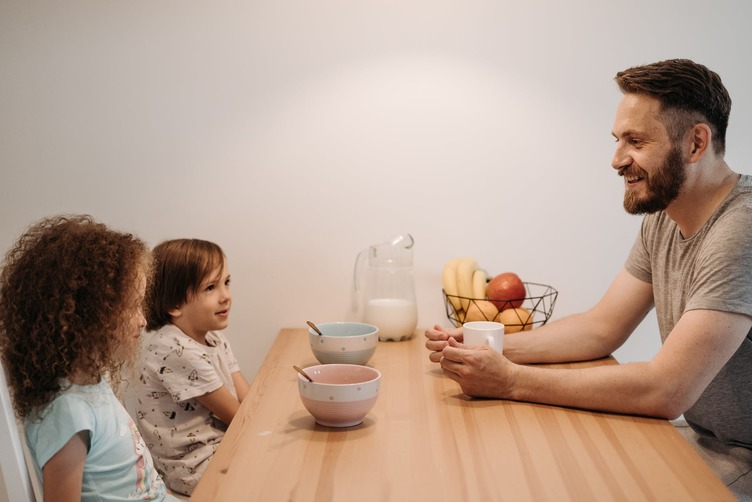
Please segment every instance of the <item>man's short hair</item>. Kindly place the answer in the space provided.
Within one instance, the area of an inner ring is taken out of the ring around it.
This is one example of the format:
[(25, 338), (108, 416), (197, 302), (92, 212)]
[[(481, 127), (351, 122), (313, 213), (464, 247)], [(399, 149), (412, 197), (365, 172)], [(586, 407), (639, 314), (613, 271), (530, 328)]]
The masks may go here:
[(633, 67), (617, 73), (615, 79), (621, 91), (626, 94), (644, 94), (661, 101), (663, 120), (674, 143), (678, 142), (690, 127), (700, 122), (708, 124), (712, 133), (712, 141), (715, 152), (722, 156), (725, 152), (725, 138), (731, 106), (731, 99), (719, 75), (702, 65), (687, 59), (672, 59), (646, 65)]

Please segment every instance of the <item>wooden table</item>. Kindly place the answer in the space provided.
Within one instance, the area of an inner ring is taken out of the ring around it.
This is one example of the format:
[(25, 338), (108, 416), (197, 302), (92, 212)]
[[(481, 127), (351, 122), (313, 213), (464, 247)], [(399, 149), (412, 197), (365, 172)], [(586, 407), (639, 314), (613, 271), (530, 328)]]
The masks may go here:
[[(301, 404), (294, 365), (307, 366), (318, 364), (310, 351), (306, 329), (282, 329), (255, 378), (247, 397), (190, 500), (211, 502), (268, 501), (547, 501), (736, 500), (668, 421), (500, 400), (471, 399), (462, 394), (458, 385), (443, 375), (438, 365), (429, 361), (421, 330), (408, 342), (381, 342), (369, 364), (382, 372), (382, 384), (378, 401), (360, 426), (342, 429), (319, 426)], [(562, 365), (566, 367), (616, 363), (612, 360)]]

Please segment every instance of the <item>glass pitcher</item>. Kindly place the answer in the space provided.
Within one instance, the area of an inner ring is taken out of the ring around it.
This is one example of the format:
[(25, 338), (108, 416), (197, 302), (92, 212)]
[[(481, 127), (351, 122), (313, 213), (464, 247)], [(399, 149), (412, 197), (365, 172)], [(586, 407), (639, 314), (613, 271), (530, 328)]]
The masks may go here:
[(411, 338), (417, 326), (417, 309), (415, 293), (413, 266), (413, 254), (414, 238), (409, 234), (402, 234), (384, 243), (373, 245), (360, 252), (356, 258), (353, 283), (354, 310), (361, 312), (362, 321), (379, 327), (379, 340), (405, 340)]

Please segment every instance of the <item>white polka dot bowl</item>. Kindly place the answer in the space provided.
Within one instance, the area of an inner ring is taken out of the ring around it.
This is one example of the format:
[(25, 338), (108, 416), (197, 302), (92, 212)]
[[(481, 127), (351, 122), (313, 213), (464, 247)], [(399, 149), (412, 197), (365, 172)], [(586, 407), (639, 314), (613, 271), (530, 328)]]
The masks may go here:
[(375, 325), (357, 322), (330, 322), (317, 325), (322, 334), (321, 336), (309, 327), (309, 340), (312, 352), (318, 361), (323, 364), (339, 363), (344, 364), (356, 364), (365, 365), (375, 352), (378, 344), (378, 329)]
[(298, 383), (299, 393), (304, 406), (313, 417), (318, 424), (330, 427), (350, 427), (360, 424), (376, 402), (380, 390), (381, 374), (378, 370), (368, 366), (348, 364), (325, 364), (305, 368), (305, 372), (310, 376), (313, 382), (309, 382), (303, 375), (298, 374)]

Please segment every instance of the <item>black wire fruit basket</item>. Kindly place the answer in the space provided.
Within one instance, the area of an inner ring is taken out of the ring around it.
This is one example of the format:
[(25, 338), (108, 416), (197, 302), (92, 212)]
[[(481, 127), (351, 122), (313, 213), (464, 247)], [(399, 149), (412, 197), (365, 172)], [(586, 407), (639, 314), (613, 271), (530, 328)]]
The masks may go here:
[[(552, 314), (558, 294), (557, 290), (550, 286), (538, 283), (524, 282), (527, 296), (523, 299), (514, 299), (503, 301), (466, 297), (453, 295), (449, 295), (442, 289), (447, 316), (454, 326), (458, 327), (469, 321), (491, 321), (504, 322), (507, 333), (531, 329), (543, 325), (548, 321)], [(517, 308), (513, 307), (522, 307), (529, 313)]]

